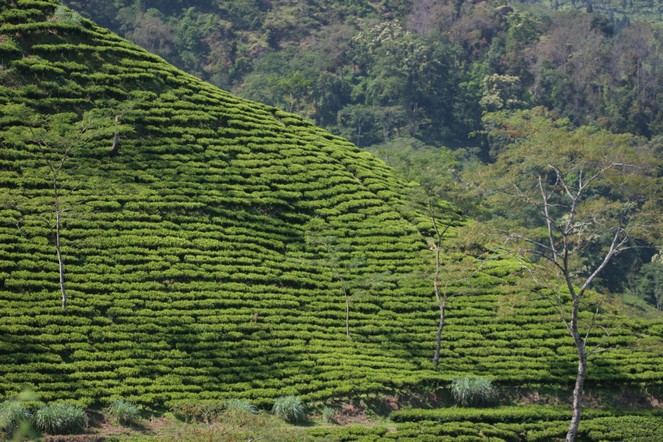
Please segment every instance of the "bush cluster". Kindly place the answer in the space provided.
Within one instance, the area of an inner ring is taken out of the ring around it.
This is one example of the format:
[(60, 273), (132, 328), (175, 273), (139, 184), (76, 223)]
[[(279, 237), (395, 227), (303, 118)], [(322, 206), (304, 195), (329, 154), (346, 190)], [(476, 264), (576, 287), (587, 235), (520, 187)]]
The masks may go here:
[(276, 416), (281, 418), (287, 422), (292, 423), (299, 423), (303, 422), (306, 416), (306, 407), (303, 401), (298, 397), (290, 395), (288, 396), (284, 396), (277, 398), (272, 408), (272, 413)]
[(29, 411), (20, 401), (8, 400), (0, 403), (0, 433), (3, 433), (7, 436), (11, 436), (14, 432), (14, 431), (20, 427), (22, 423), (30, 421), (31, 416)]
[(257, 414), (257, 408), (247, 400), (241, 399), (229, 399), (225, 401), (225, 412), (234, 411), (244, 411), (253, 414)]
[(497, 389), (489, 379), (478, 377), (464, 377), (462, 378), (454, 379), (451, 384), (451, 392), (454, 399), (457, 404), (464, 407), (471, 406), (492, 405), (497, 398)]
[(33, 419), (34, 426), (39, 430), (49, 434), (72, 434), (80, 431), (84, 428), (86, 421), (85, 411), (81, 408), (72, 404), (66, 403), (55, 403), (40, 407), (35, 413)]
[(118, 420), (122, 425), (131, 425), (136, 423), (140, 418), (140, 411), (137, 405), (129, 401), (123, 399), (119, 399), (114, 401), (108, 406), (107, 410), (110, 416), (111, 416)]

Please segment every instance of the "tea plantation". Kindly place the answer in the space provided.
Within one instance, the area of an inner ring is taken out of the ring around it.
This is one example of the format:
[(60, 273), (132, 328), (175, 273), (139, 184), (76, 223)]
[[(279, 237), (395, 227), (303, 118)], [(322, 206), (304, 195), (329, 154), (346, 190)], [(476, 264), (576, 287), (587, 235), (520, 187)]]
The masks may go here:
[[(438, 311), (431, 286), (432, 262), (424, 237), (426, 222), (408, 212), (398, 183), (387, 166), (369, 154), (293, 115), (236, 97), (180, 71), (151, 54), (60, 7), (57, 1), (0, 0), (0, 365), (0, 400), (30, 386), (44, 401), (69, 400), (94, 407), (119, 397), (156, 409), (192, 401), (244, 398), (266, 408), (279, 396), (296, 395), (308, 402), (435, 390), (464, 375), (486, 376), (503, 388), (571, 387), (575, 374), (575, 350), (552, 305), (545, 300), (512, 291), (514, 265), (498, 261), (485, 266), (461, 287), (463, 294), (450, 300), (439, 368), (432, 365)], [(663, 322), (628, 319), (604, 344), (612, 350), (595, 355), (590, 362), (589, 388), (658, 389), (663, 382)], [(532, 420), (566, 421), (566, 411), (545, 411), (555, 417), (509, 417), (508, 410), (496, 409), (494, 416), (477, 417), (399, 413), (398, 428), (413, 437), (466, 434), (478, 419), (486, 435), (510, 440), (531, 433), (545, 441), (546, 425), (519, 428)], [(62, 309), (55, 224), (59, 231), (68, 306)], [(308, 241), (313, 231), (335, 246), (333, 257), (325, 246)], [(611, 419), (619, 419), (607, 412), (588, 419), (586, 426)], [(378, 428), (359, 436), (375, 440), (389, 434)], [(661, 418), (634, 415), (627, 418), (649, 422)], [(107, 125), (94, 133), (85, 123)], [(62, 213), (58, 223), (54, 207), (56, 197)], [(457, 422), (446, 434), (441, 422)], [(54, 184), (53, 164), (62, 166)], [(344, 286), (354, 294), (347, 305)]]

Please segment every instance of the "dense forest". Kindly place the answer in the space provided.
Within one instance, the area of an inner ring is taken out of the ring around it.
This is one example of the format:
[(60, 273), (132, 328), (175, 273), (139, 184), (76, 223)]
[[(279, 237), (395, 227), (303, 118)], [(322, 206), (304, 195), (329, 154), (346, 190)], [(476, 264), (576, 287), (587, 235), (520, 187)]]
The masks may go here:
[[(529, 109), (541, 106), (553, 111), (549, 116), (568, 120), (574, 126), (586, 125), (614, 133), (631, 133), (660, 153), (663, 140), (663, 33), (660, 2), (523, 2), (422, 0), (400, 1), (200, 1), (152, 2), (143, 0), (107, 2), (91, 1), (67, 1), (80, 12), (195, 75), (233, 93), (301, 115), (371, 151), (414, 181), (446, 180), (444, 196), (463, 208), (468, 215), (477, 216), (478, 200), (470, 198), (461, 171), (472, 163), (493, 161), (499, 148), (483, 118), (492, 111)], [(653, 259), (662, 245), (649, 243), (637, 253), (621, 254), (601, 281), (602, 287), (615, 293), (627, 292), (660, 306), (660, 258)]]
[[(227, 90), (304, 115), (365, 147), (407, 134), (431, 146), (482, 144), (468, 137), (480, 130), (482, 112), (544, 105), (577, 124), (591, 124), (617, 132), (627, 132), (652, 137), (663, 131), (661, 28), (655, 23), (629, 20), (635, 8), (634, 3), (621, 14), (607, 13), (605, 1), (591, 13), (575, 10), (556, 11), (545, 7), (546, 2), (513, 3), (420, 0), (416, 1), (342, 2), (316, 1), (204, 1), (156, 2), (127, 0), (114, 2), (74, 1), (67, 2), (99, 22), (184, 69)], [(639, 12), (652, 11), (651, 18), (657, 17), (653, 9), (637, 4)]]

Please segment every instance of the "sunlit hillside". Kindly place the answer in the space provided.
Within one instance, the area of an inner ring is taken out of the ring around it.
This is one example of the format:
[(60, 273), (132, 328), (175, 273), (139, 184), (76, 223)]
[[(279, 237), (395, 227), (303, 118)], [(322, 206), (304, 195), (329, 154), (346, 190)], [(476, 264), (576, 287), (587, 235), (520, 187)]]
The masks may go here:
[[(431, 220), (407, 207), (403, 184), (395, 179), (391, 169), (367, 152), (295, 115), (236, 97), (175, 68), (150, 53), (60, 6), (58, 1), (1, 0), (0, 5), (0, 385), (0, 399), (9, 398), (28, 387), (44, 402), (65, 400), (97, 408), (120, 396), (158, 411), (193, 401), (244, 398), (266, 408), (279, 396), (295, 395), (312, 404), (393, 395), (416, 395), (444, 391), (452, 379), (471, 374), (488, 378), (507, 391), (538, 388), (568, 391), (574, 379), (575, 350), (553, 304), (517, 290), (517, 263), (503, 260), (489, 261), (463, 281), (445, 277), (460, 294), (450, 301), (438, 368), (431, 363), (439, 317), (432, 287), (433, 258), (426, 242)], [(591, 360), (590, 389), (659, 388), (663, 380), (663, 323), (627, 319), (603, 344), (615, 350), (598, 354)], [(406, 423), (425, 419), (424, 429), (459, 417), (429, 417), (403, 413), (398, 416), (403, 438), (417, 425)], [(513, 441), (520, 430), (506, 427), (493, 435)], [(532, 415), (509, 415), (508, 410), (496, 420), (514, 419), (522, 426)], [(547, 410), (552, 416), (558, 434), (566, 414)], [(394, 432), (380, 427), (361, 431), (381, 437)], [(310, 437), (332, 437), (327, 430), (314, 430)]]

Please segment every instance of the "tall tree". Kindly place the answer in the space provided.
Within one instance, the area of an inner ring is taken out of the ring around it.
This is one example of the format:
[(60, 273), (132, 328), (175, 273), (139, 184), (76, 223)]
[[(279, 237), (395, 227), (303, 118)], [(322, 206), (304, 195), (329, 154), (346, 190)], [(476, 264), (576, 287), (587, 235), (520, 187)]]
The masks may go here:
[(429, 196), (425, 204), (426, 214), (432, 226), (431, 236), (428, 240), (428, 246), (434, 257), (433, 289), (436, 303), (439, 309), (439, 316), (434, 355), (432, 360), (436, 368), (440, 360), (442, 336), (446, 319), (446, 308), (449, 300), (454, 294), (449, 288), (451, 279), (462, 277), (462, 268), (459, 264), (454, 266), (450, 263), (444, 264), (442, 256), (443, 244), (451, 228), (460, 222), (460, 214), (447, 205), (443, 204), (434, 196)]
[(306, 243), (316, 255), (315, 263), (328, 270), (331, 275), (333, 281), (339, 285), (343, 296), (344, 305), (345, 332), (347, 340), (352, 340), (350, 329), (350, 313), (351, 305), (355, 298), (366, 293), (366, 287), (369, 283), (369, 277), (361, 273), (360, 268), (366, 265), (365, 260), (352, 256), (352, 251), (350, 247), (342, 242), (333, 234), (333, 230), (326, 221), (320, 218), (314, 218), (306, 225)]
[(588, 127), (573, 129), (564, 121), (555, 121), (541, 108), (530, 111), (489, 114), (486, 119), (494, 139), (500, 139), (504, 145), (482, 179), (483, 185), (495, 188), (496, 192), (490, 195), (495, 212), (505, 221), (502, 233), (510, 250), (523, 257), (528, 269), (559, 310), (561, 320), (576, 346), (577, 370), (573, 396), (573, 414), (566, 437), (567, 441), (575, 441), (582, 413), (584, 384), (587, 374), (588, 357), (602, 349), (602, 342), (594, 333), (600, 322), (601, 305), (592, 296), (591, 290), (606, 267), (621, 251), (638, 246), (640, 240), (660, 233), (661, 220), (660, 199), (661, 189), (657, 166), (661, 160), (643, 143), (631, 135), (615, 135)]
[(52, 207), (50, 215), (46, 217), (49, 228), (52, 232), (54, 245), (58, 263), (58, 280), (60, 289), (62, 310), (66, 309), (68, 299), (65, 282), (65, 260), (62, 250), (62, 234), (64, 214), (71, 203), (71, 196), (75, 191), (76, 183), (70, 172), (72, 162), (82, 149), (94, 141), (106, 143), (108, 155), (112, 155), (118, 135), (129, 132), (131, 128), (112, 117), (103, 115), (97, 111), (89, 111), (80, 116), (74, 113), (62, 113), (50, 115), (42, 115), (27, 106), (10, 104), (0, 107), (0, 120), (2, 124), (0, 132), (0, 147), (4, 144), (22, 146), (36, 153), (35, 161), (43, 166), (35, 168), (41, 179), (47, 180), (52, 193)]

